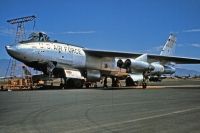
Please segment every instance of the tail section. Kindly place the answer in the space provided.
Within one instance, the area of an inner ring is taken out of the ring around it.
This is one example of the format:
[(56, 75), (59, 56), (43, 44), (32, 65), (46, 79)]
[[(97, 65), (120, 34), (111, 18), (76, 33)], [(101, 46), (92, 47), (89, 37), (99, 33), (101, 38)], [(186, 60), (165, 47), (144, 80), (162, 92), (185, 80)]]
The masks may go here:
[(162, 50), (160, 54), (160, 55), (165, 56), (169, 56), (174, 55), (172, 54), (176, 51), (175, 50), (176, 36), (174, 34), (170, 34), (170, 35)]

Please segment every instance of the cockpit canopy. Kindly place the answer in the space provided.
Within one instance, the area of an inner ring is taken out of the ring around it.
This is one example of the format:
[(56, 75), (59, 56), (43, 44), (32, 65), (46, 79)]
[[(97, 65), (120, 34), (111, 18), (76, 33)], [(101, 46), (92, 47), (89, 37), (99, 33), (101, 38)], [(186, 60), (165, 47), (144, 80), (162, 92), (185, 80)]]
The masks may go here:
[(26, 44), (30, 43), (31, 42), (54, 42), (68, 45), (72, 45), (75, 46), (80, 47), (80, 46), (72, 44), (61, 42), (60, 42), (56, 40), (50, 40), (50, 38), (46, 33), (42, 32), (34, 32), (30, 34), (27, 40), (20, 41), (19, 43)]
[(32, 42), (41, 41), (43, 42), (50, 41), (48, 36), (46, 36), (48, 35), (43, 32), (34, 32), (30, 34), (28, 38), (29, 41), (34, 41)]

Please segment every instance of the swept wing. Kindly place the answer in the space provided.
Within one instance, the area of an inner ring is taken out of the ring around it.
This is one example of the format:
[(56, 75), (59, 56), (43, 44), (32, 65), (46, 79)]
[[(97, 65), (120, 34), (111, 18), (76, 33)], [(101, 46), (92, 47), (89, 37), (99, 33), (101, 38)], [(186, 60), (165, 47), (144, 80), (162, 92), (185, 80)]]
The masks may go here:
[[(172, 62), (178, 64), (200, 64), (200, 59), (196, 58), (183, 57), (177, 56), (167, 56), (161, 55), (150, 54), (146, 55), (148, 56), (148, 62), (162, 62), (160, 63)], [(137, 57), (142, 55), (144, 53), (133, 53), (117, 51), (112, 51), (100, 50), (84, 49), (84, 50), (86, 54), (98, 57), (113, 57), (130, 58), (137, 58)]]

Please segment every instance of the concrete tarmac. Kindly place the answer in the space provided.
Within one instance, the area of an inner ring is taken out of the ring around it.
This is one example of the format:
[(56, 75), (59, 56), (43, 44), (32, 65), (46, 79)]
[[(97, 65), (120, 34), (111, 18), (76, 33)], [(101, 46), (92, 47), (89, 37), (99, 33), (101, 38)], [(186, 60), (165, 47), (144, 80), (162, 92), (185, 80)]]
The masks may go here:
[(178, 88), (171, 87), (156, 89), (153, 88), (144, 90), (142, 89), (95, 89), (84, 89), (62, 90), (48, 90), (26, 91), (22, 91), (0, 92), (0, 133), (130, 133), (136, 133), (140, 132), (145, 133), (186, 133), (190, 132), (195, 133), (200, 133), (200, 87), (186, 87), (182, 86)]

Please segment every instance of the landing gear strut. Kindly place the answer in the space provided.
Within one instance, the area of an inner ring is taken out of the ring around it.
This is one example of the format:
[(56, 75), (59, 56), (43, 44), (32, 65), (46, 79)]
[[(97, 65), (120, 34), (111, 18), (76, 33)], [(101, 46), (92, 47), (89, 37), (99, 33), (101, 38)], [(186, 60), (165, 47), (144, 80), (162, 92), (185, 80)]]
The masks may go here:
[(144, 89), (148, 88), (147, 87), (148, 76), (146, 72), (144, 72), (143, 75), (142, 88)]
[(108, 88), (107, 83), (107, 75), (104, 79), (104, 83), (103, 87), (106, 88)]
[(145, 89), (147, 88), (147, 84), (144, 80), (142, 83), (142, 88)]
[(120, 85), (118, 84), (120, 84), (118, 79), (114, 77), (112, 77), (112, 87), (119, 87)]

